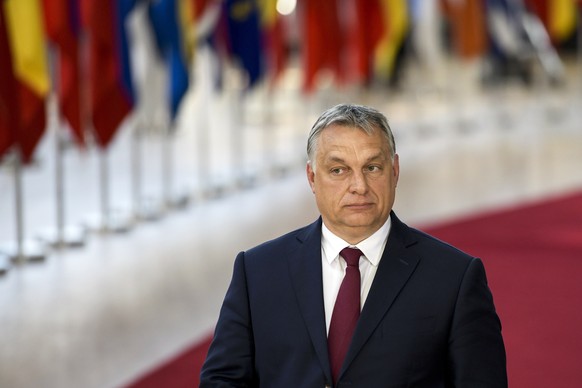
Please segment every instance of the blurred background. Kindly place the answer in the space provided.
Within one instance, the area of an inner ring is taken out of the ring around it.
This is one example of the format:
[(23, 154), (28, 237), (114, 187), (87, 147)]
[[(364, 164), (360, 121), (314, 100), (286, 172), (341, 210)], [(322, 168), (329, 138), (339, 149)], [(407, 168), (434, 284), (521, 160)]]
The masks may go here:
[(394, 210), (408, 224), (424, 227), (582, 190), (582, 2), (569, 0), (0, 0), (0, 387), (123, 387), (211, 334), (237, 252), (313, 221), (318, 215), (304, 174), (306, 136), (320, 112), (340, 102), (372, 105), (387, 115), (395, 135), (402, 171)]

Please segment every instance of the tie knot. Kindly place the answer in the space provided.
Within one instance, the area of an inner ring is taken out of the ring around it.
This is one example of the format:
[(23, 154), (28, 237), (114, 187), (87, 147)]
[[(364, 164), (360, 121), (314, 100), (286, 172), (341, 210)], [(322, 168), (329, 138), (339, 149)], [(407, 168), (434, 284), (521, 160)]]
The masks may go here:
[(340, 253), (340, 254), (345, 260), (348, 266), (354, 266), (358, 267), (359, 265), (359, 260), (362, 255), (362, 253), (359, 249), (355, 248), (345, 247)]

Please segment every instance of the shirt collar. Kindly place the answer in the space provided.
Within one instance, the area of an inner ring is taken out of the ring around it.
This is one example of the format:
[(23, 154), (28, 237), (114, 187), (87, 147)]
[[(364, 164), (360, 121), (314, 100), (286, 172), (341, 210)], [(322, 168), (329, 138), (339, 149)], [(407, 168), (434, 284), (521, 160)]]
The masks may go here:
[[(379, 263), (386, 244), (391, 227), (391, 218), (390, 215), (382, 227), (369, 237), (354, 246), (360, 249), (366, 258), (372, 265), (377, 266)], [(322, 247), (327, 261), (331, 264), (338, 257), (341, 250), (348, 246), (355, 247), (331, 232), (322, 221)]]

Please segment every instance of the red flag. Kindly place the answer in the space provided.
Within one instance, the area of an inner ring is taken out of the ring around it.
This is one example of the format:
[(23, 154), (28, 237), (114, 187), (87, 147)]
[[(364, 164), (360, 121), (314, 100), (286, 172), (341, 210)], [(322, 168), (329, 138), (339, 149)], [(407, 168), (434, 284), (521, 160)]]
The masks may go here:
[(316, 77), (320, 70), (325, 69), (330, 69), (333, 73), (337, 81), (343, 81), (342, 51), (343, 43), (342, 31), (339, 19), (338, 0), (307, 0), (298, 4), (301, 12), (303, 27), (302, 54), (303, 52), (304, 80), (304, 89), (309, 92), (314, 88)]
[(68, 122), (77, 144), (84, 145), (84, 136), (81, 119), (81, 85), (79, 51), (79, 19), (78, 0), (43, 0), (45, 25), (48, 37), (58, 49), (58, 81), (57, 92), (59, 100), (59, 112)]
[(83, 19), (89, 36), (89, 108), (97, 143), (104, 148), (110, 144), (118, 128), (131, 109), (132, 103), (132, 97), (123, 84), (123, 75), (121, 44), (119, 37), (119, 29), (124, 27), (120, 21), (121, 16), (117, 4), (118, 0), (85, 0), (82, 4)]
[(383, 36), (385, 29), (382, 6), (378, 0), (351, 0), (354, 8), (353, 19), (351, 22), (351, 33), (349, 37), (353, 54), (354, 63), (352, 64), (353, 68), (354, 76), (365, 83), (370, 81), (373, 73), (374, 63), (374, 54), (377, 46)]
[(451, 23), (453, 46), (459, 55), (466, 58), (473, 58), (484, 53), (488, 45), (485, 21), (484, 3), (480, 0), (465, 0), (459, 1), (445, 0), (444, 4), (448, 18)]
[(0, 4), (4, 6), (8, 38), (12, 56), (12, 62), (16, 83), (16, 92), (19, 106), (18, 113), (18, 125), (15, 139), (20, 149), (22, 159), (24, 163), (28, 163), (32, 158), (33, 153), (45, 130), (46, 119), (45, 102), (49, 89), (49, 81), (45, 52), (41, 9), (39, 0), (7, 0)]
[(13, 69), (12, 65), (11, 52), (8, 39), (4, 13), (4, 7), (0, 0), (0, 159), (10, 147), (14, 144), (18, 123), (17, 111), (18, 112), (16, 93), (16, 88)]

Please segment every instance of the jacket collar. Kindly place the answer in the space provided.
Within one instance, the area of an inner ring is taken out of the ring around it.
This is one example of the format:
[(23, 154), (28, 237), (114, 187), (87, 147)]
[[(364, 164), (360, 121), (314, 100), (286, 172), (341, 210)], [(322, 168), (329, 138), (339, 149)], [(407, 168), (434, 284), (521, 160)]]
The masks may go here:
[[(340, 376), (354, 359), (383, 318), (398, 295), (418, 265), (419, 258), (406, 249), (416, 242), (409, 230), (408, 226), (401, 222), (392, 211), (392, 225), (389, 237), (376, 274), (364, 306), (342, 369)], [(331, 375), (328, 356), (323, 293), (321, 258), (321, 227), (322, 221), (320, 217), (317, 221), (306, 227), (297, 234), (297, 245), (293, 246), (289, 256), (289, 268), (292, 281), (302, 315), (318, 358), (328, 380), (331, 381)]]
[(392, 211), (392, 228), (376, 274), (369, 293), (361, 313), (350, 347), (346, 356), (340, 376), (354, 359), (382, 320), (405, 285), (417, 267), (420, 258), (411, 252), (408, 248), (417, 242), (409, 227), (400, 221)]

